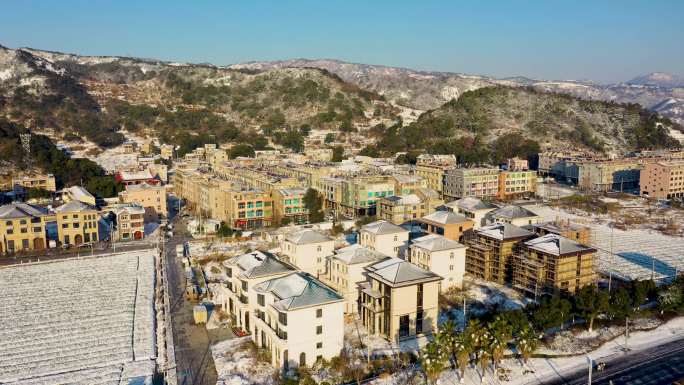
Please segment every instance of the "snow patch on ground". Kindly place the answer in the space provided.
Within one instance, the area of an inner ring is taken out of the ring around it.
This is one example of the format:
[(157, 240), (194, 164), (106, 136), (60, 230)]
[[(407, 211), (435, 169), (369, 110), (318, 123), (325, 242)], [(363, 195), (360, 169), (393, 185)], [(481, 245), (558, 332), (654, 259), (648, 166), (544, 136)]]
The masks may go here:
[(250, 337), (248, 336), (219, 342), (211, 347), (212, 356), (214, 361), (218, 377), (216, 385), (274, 385), (275, 383), (272, 377), (274, 369), (271, 365), (257, 361), (249, 347)]

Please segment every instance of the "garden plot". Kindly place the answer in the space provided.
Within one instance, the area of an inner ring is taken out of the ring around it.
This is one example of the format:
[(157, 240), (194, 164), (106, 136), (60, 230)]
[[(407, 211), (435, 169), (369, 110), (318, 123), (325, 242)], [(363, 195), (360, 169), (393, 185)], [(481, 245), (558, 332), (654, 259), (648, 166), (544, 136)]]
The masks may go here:
[(117, 384), (131, 377), (149, 377), (154, 373), (155, 347), (154, 304), (155, 250), (143, 250), (92, 257), (12, 266), (0, 269), (0, 317), (3, 321), (3, 327), (0, 331), (0, 383), (19, 384), (64, 383), (80, 383)]
[(650, 279), (652, 275), (656, 281), (666, 279), (673, 276), (675, 272), (684, 270), (684, 238), (665, 235), (657, 231), (642, 229), (622, 230), (610, 227), (606, 218), (591, 215), (585, 216), (574, 215), (561, 210), (556, 210), (546, 206), (528, 206), (527, 208), (541, 216), (547, 221), (552, 221), (557, 218), (566, 219), (582, 224), (591, 228), (591, 245), (597, 249), (598, 262), (596, 267), (598, 271), (605, 275), (611, 274), (617, 277), (629, 280), (642, 279)]

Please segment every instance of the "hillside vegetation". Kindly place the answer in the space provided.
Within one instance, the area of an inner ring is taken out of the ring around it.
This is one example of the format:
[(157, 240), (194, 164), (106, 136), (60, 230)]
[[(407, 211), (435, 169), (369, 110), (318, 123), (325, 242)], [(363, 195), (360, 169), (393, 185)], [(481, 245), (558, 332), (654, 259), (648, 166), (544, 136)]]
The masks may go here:
[(486, 161), (499, 162), (509, 155), (527, 156), (541, 148), (581, 148), (595, 152), (622, 153), (636, 149), (677, 147), (679, 143), (668, 135), (667, 127), (682, 128), (674, 123), (636, 105), (584, 100), (567, 95), (541, 92), (531, 88), (496, 86), (470, 91), (434, 110), (424, 113), (414, 122), (405, 126), (375, 127), (372, 131), (379, 139), (379, 144), (368, 152), (392, 153), (398, 151), (426, 151), (436, 153), (455, 153), (464, 162), (474, 163)]

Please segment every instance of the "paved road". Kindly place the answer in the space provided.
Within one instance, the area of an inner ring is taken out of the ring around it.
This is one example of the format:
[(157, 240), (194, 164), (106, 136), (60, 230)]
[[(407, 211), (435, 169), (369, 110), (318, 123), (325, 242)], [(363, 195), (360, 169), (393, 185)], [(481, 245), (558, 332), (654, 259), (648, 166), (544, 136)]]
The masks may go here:
[[(671, 384), (675, 381), (684, 378), (684, 338), (644, 350), (626, 353), (615, 357), (607, 363), (606, 368), (601, 372), (593, 371), (592, 384), (609, 385), (660, 385)], [(568, 384), (572, 385), (586, 384), (588, 380), (588, 370), (582, 370), (567, 376), (560, 380), (549, 382), (551, 384)]]
[(185, 224), (178, 220), (174, 220), (174, 236), (167, 240), (165, 247), (165, 255), (167, 266), (167, 273), (170, 293), (171, 316), (173, 324), (175, 350), (179, 385), (215, 385), (217, 380), (217, 374), (211, 354), (210, 347), (215, 342), (233, 337), (232, 332), (227, 329), (213, 330), (209, 331), (202, 325), (194, 325), (192, 311), (196, 303), (185, 299), (184, 293), (185, 289), (185, 281), (184, 272), (181, 261), (176, 257), (175, 247), (187, 240)]

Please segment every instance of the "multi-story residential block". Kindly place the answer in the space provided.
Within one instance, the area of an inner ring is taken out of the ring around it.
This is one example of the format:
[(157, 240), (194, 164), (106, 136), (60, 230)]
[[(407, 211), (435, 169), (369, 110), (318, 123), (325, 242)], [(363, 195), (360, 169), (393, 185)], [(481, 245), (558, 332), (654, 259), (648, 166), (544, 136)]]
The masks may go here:
[(523, 159), (516, 157), (512, 158), (507, 159), (507, 170), (512, 171), (525, 171), (529, 170), (529, 162), (527, 159)]
[(125, 190), (119, 193), (119, 201), (122, 203), (137, 203), (145, 209), (145, 222), (155, 222), (163, 218), (168, 217), (168, 212), (166, 194), (166, 190), (163, 186), (155, 185), (150, 185), (145, 183), (134, 185), (127, 185)]
[(424, 216), (434, 212), (438, 207), (444, 203), (439, 197), (439, 195), (436, 191), (429, 189), (416, 189), (415, 193), (399, 196), (393, 196), (382, 198), (378, 202), (378, 218), (385, 220), (398, 225)]
[(442, 194), (444, 188), (445, 174), (450, 170), (455, 167), (457, 163), (454, 155), (439, 155), (423, 154), (418, 157), (416, 167), (416, 174), (426, 180), (427, 187), (436, 191)]
[(58, 236), (59, 242), (63, 245), (79, 245), (83, 243), (97, 242), (99, 238), (99, 233), (98, 229), (99, 217), (97, 208), (79, 201), (71, 201), (55, 209), (55, 216), (57, 224)]
[(120, 204), (112, 207), (111, 211), (115, 217), (115, 223), (111, 233), (111, 237), (113, 241), (121, 241), (138, 240), (143, 239), (145, 235), (144, 226), (144, 220), (145, 210), (142, 206), (135, 204)]
[(486, 215), (490, 212), (498, 208), (498, 206), (486, 201), (473, 197), (468, 197), (449, 202), (445, 205), (446, 209), (463, 215), (475, 223), (473, 227), (475, 230), (485, 225), (486, 225)]
[(383, 260), (365, 267), (367, 280), (359, 285), (359, 311), (362, 322), (369, 334), (381, 336), (392, 341), (399, 341), (423, 335), (429, 335), (437, 328), (439, 287), (442, 277), (407, 261), (394, 257)]
[(458, 288), (462, 288), (464, 273), (465, 275), (466, 253), (466, 246), (460, 243), (440, 235), (432, 234), (414, 239), (409, 246), (408, 261), (426, 270), (428, 270), (444, 278), (439, 289), (446, 291), (454, 287)]
[(642, 196), (655, 199), (665, 199), (680, 198), (684, 197), (684, 161), (680, 160), (676, 161), (648, 162), (640, 172), (640, 188)]
[(420, 176), (416, 175), (394, 174), (393, 173), (392, 178), (395, 184), (394, 195), (397, 196), (412, 194), (419, 190), (423, 190), (427, 188), (427, 180)]
[(339, 355), (344, 345), (344, 298), (311, 275), (301, 272), (296, 272), (282, 277), (276, 278), (257, 284), (249, 294), (249, 301), (256, 304), (254, 312), (255, 322), (252, 339), (257, 345), (270, 350), (273, 365), (286, 370), (291, 367), (302, 366), (311, 366), (320, 359), (328, 360)]
[(458, 199), (467, 197), (488, 198), (496, 197), (498, 195), (499, 181), (499, 168), (453, 168), (448, 170), (444, 177), (444, 196), (450, 199)]
[(309, 217), (309, 213), (304, 202), (304, 197), (306, 194), (307, 190), (303, 189), (276, 189), (271, 192), (273, 203), (274, 221), (281, 224), (286, 222), (287, 223), (302, 224), (307, 223)]
[(521, 242), (533, 237), (533, 233), (508, 223), (495, 223), (476, 230), (466, 241), (466, 272), (473, 277), (502, 284), (511, 283), (513, 270), (512, 259), (517, 251)]
[(536, 298), (544, 294), (553, 294), (559, 292), (574, 294), (581, 288), (590, 284), (595, 283), (596, 277), (594, 266), (594, 255), (597, 250), (556, 234), (547, 234), (547, 235), (524, 242), (520, 253), (513, 258), (513, 286)]
[(498, 198), (502, 200), (506, 200), (529, 196), (533, 196), (536, 191), (537, 181), (537, 175), (536, 171), (529, 170), (527, 171), (501, 171), (499, 175)]
[(370, 249), (391, 257), (395, 257), (399, 255), (401, 250), (407, 246), (409, 235), (409, 231), (401, 227), (384, 220), (380, 220), (365, 225), (360, 229), (359, 240), (360, 244)]
[(48, 247), (46, 226), (50, 216), (45, 208), (24, 203), (14, 202), (6, 205), (0, 206), (0, 254), (10, 253), (33, 250), (41, 250)]
[(333, 256), (328, 258), (328, 276), (326, 280), (330, 285), (333, 288), (345, 298), (345, 313), (350, 314), (358, 313), (358, 284), (362, 282), (366, 281), (365, 272), (365, 267), (380, 260), (384, 259), (388, 256), (360, 245), (358, 243), (336, 250)]
[(418, 222), (424, 230), (431, 234), (435, 234), (440, 235), (455, 241), (460, 241), (464, 235), (464, 234), (473, 229), (474, 225), (473, 221), (460, 214), (449, 211), (438, 211), (418, 219)]
[(523, 207), (514, 205), (506, 205), (490, 212), (487, 215), (487, 221), (490, 223), (508, 223), (520, 227), (531, 225), (541, 222), (542, 218), (535, 213)]
[(123, 171), (118, 172), (115, 176), (116, 180), (124, 185), (132, 185), (145, 183), (155, 185), (160, 183), (160, 179), (156, 179), (156, 175), (153, 175), (149, 168), (143, 170)]
[(29, 174), (25, 174), (19, 175), (12, 178), (12, 185), (15, 189), (18, 187), (40, 189), (55, 192), (56, 190), (56, 183), (55, 178), (53, 174)]
[(257, 189), (245, 189), (234, 184), (231, 188), (225, 191), (227, 200), (226, 203), (228, 210), (227, 222), (234, 228), (244, 230), (257, 229), (270, 226), (273, 219), (273, 202), (269, 192)]
[(635, 189), (639, 187), (640, 170), (643, 162), (636, 158), (624, 158), (626, 159), (608, 160), (589, 160), (574, 162), (577, 166), (578, 171), (577, 184), (580, 189), (590, 191), (599, 191), (604, 192), (612, 190), (621, 191), (629, 189)]
[(326, 259), (333, 254), (334, 246), (334, 240), (326, 235), (310, 229), (306, 229), (295, 232), (284, 239), (281, 246), (281, 251), (284, 257), (291, 263), (301, 270), (316, 277), (323, 276), (326, 271)]
[(160, 147), (160, 158), (168, 160), (173, 159), (174, 155), (174, 149), (173, 145), (165, 144)]
[(466, 240), (466, 272), (473, 277), (503, 284), (512, 282), (513, 270), (511, 259), (518, 250), (520, 243), (534, 236), (534, 234), (522, 228), (506, 223), (498, 223), (475, 230)]
[(230, 258), (223, 263), (228, 280), (217, 289), (216, 302), (221, 306), (223, 310), (231, 316), (234, 326), (250, 332), (254, 329), (256, 314), (256, 301), (250, 301), (250, 295), (255, 285), (270, 279), (281, 277), (296, 271), (295, 267), (280, 260), (273, 254), (257, 250)]

